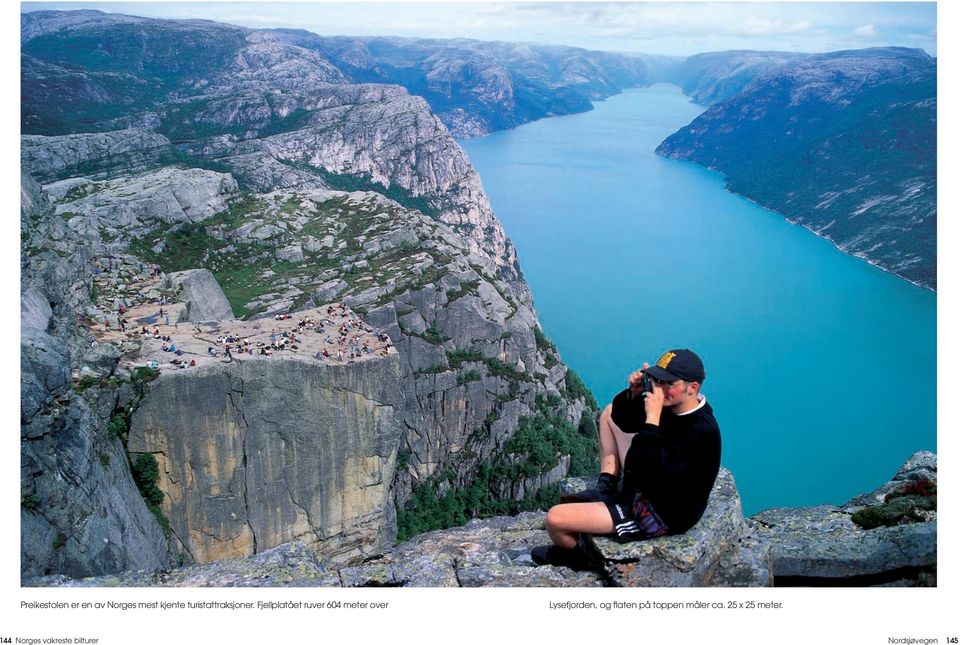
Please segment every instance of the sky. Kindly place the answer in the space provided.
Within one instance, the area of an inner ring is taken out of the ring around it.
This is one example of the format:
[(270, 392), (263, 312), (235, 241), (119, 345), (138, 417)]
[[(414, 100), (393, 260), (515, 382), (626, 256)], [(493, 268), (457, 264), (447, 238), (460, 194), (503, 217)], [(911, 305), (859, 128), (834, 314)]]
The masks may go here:
[(82, 8), (160, 18), (199, 18), (256, 28), (300, 28), (322, 35), (436, 37), (533, 42), (576, 46), (591, 49), (677, 55), (736, 49), (792, 51), (812, 53), (890, 45), (919, 48), (936, 57), (936, 4), (931, 2), (638, 2), (483, 2), (298, 2), (276, 3), (244, 2), (22, 2), (21, 11)]

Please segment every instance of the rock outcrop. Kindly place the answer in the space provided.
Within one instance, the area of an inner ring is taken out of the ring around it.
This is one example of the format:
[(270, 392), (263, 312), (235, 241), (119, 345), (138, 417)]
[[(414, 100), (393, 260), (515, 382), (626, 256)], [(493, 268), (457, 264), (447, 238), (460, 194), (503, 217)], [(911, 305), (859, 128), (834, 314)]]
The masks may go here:
[(164, 512), (174, 534), (193, 561), (201, 563), (253, 554), (298, 539), (311, 545), (328, 561), (335, 562), (378, 553), (394, 541), (395, 522), (391, 491), (401, 433), (400, 418), (403, 400), (396, 353), (343, 366), (321, 365), (309, 358), (240, 361), (167, 374), (148, 385), (143, 401), (131, 418), (130, 453), (152, 453), (160, 465)]
[(870, 494), (859, 496), (841, 506), (825, 505), (802, 508), (777, 508), (764, 511), (750, 518), (750, 524), (757, 536), (769, 545), (772, 572), (775, 577), (790, 580), (791, 584), (862, 584), (906, 584), (917, 577), (930, 578), (937, 562), (937, 536), (936, 511), (927, 511), (919, 517), (905, 517), (893, 525), (864, 528), (856, 523), (858, 511), (880, 508), (890, 496), (895, 496), (919, 482), (928, 482), (935, 487), (937, 476), (936, 456), (927, 451), (916, 454), (903, 465), (891, 481)]
[(36, 135), (24, 135), (21, 140), (21, 163), (23, 171), (29, 173), (38, 180), (46, 183), (80, 176), (102, 178), (117, 174), (127, 174), (174, 162), (176, 158), (175, 150), (168, 139), (162, 135), (141, 129), (126, 129), (111, 132), (71, 134), (53, 138)]
[(713, 489), (708, 506), (701, 521), (685, 534), (635, 542), (621, 543), (607, 537), (596, 537), (590, 541), (610, 583), (615, 586), (642, 587), (747, 586), (770, 586), (773, 582), (764, 547), (753, 545), (742, 511), (739, 494), (729, 470), (721, 469)]

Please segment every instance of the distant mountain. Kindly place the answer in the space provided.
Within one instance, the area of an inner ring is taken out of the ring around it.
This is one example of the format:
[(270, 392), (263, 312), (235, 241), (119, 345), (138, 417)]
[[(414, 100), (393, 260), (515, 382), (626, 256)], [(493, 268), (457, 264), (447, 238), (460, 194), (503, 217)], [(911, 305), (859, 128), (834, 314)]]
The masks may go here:
[(592, 109), (591, 102), (619, 93), (624, 88), (651, 84), (664, 58), (593, 51), (571, 47), (480, 41), (464, 39), (447, 40), (431, 39), (324, 37), (302, 30), (273, 30), (274, 34), (291, 44), (319, 52), (331, 61), (353, 81), (399, 84), (412, 93), (423, 97), (456, 137), (470, 137), (512, 127), (548, 116), (570, 114)]
[(673, 158), (686, 159), (725, 173), (730, 191), (740, 193), (835, 242), (840, 249), (866, 259), (917, 284), (936, 289), (936, 61), (921, 50), (880, 48), (807, 56), (772, 68), (754, 78), (738, 93), (718, 103), (659, 145), (657, 153)]
[(249, 29), (206, 21), (163, 21), (89, 11), (72, 12), (35, 12), (22, 15), (21, 124), (23, 133), (52, 135), (143, 126), (176, 140), (223, 134), (247, 136), (269, 130), (290, 129), (290, 114), (300, 115), (327, 92), (326, 85), (348, 83), (346, 77), (322, 56), (286, 44)]
[(666, 75), (665, 80), (679, 85), (685, 94), (701, 105), (708, 106), (739, 93), (757, 77), (785, 63), (798, 60), (809, 55), (796, 53), (749, 51), (726, 51), (692, 55), (671, 69)]

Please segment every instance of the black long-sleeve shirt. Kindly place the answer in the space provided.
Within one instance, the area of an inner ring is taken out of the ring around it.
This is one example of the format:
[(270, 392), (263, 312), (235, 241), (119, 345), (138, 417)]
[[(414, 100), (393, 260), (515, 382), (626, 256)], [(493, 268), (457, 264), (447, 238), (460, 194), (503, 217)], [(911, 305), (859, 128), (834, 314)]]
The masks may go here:
[(699, 409), (684, 415), (677, 415), (669, 408), (663, 408), (659, 426), (646, 423), (645, 407), (641, 397), (631, 398), (629, 388), (616, 396), (613, 403), (612, 420), (622, 431), (635, 434), (625, 460), (623, 490), (625, 495), (631, 496), (638, 491), (648, 500), (672, 533), (682, 533), (696, 524), (704, 512), (720, 466), (721, 442), (719, 427), (710, 404), (705, 402)]

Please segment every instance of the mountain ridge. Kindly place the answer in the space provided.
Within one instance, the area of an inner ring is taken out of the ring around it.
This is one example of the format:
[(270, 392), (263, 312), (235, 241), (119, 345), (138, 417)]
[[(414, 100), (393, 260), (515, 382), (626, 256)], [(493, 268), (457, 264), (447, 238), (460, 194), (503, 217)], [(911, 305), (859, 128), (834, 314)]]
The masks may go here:
[(775, 67), (755, 78), (739, 93), (713, 105), (693, 122), (667, 138), (656, 150), (663, 156), (692, 161), (723, 173), (731, 189), (833, 241), (842, 251), (857, 255), (920, 286), (936, 290), (936, 63), (920, 49), (880, 48), (814, 55)]

